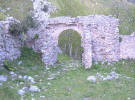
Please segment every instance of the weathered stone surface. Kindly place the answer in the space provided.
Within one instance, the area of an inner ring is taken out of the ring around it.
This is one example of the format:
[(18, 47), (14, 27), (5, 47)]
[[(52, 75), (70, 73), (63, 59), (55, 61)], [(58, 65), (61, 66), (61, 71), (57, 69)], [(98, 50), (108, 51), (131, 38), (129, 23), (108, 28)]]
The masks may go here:
[(35, 18), (40, 22), (47, 20), (50, 16), (50, 13), (56, 10), (56, 7), (55, 6), (51, 6), (53, 5), (49, 2), (47, 1), (49, 0), (30, 0), (33, 1), (33, 8), (34, 12), (33, 10), (34, 15), (34, 19)]
[[(118, 61), (120, 58), (120, 50), (119, 35), (118, 24), (119, 26), (118, 20), (110, 16), (98, 15), (91, 15), (89, 16), (79, 16), (75, 18), (69, 17), (63, 17), (49, 18), (43, 22), (42, 21), (42, 25), (40, 25), (35, 29), (30, 29), (27, 34), (27, 39), (26, 43), (29, 47), (38, 52), (42, 52), (42, 60), (48, 67), (48, 65), (52, 65), (57, 62), (58, 46), (58, 39), (60, 34), (65, 30), (71, 29), (76, 31), (80, 34), (82, 43), (81, 46), (83, 47), (82, 62), (85, 66), (85, 68), (90, 68), (92, 64), (92, 60), (97, 61)], [(2, 29), (1, 27), (0, 42), (0, 56), (1, 62), (2, 62), (7, 58), (12, 60), (15, 59), (20, 56), (21, 53), (19, 49), (21, 45), (20, 41), (16, 38), (8, 34), (9, 21), (2, 21), (1, 23)], [(39, 38), (35, 39), (35, 37), (37, 34)]]
[(11, 60), (15, 59), (21, 55), (20, 49), (21, 45), (21, 43), (18, 38), (13, 36), (8, 33), (9, 23), (11, 23), (15, 21), (16, 21), (16, 20), (10, 17), (11, 18), (8, 18), (4, 21), (0, 21), (0, 65), (2, 65), (5, 59), (7, 59)]
[(0, 75), (0, 82), (3, 82), (7, 81), (7, 76)]
[(36, 86), (31, 85), (29, 89), (29, 91), (34, 92), (40, 92), (40, 89)]
[[(33, 50), (42, 53), (42, 60), (48, 67), (48, 65), (52, 65), (57, 62), (57, 55), (59, 51), (58, 46), (58, 39), (60, 34), (65, 30), (71, 29), (77, 31), (78, 33), (81, 37), (81, 45), (84, 50), (83, 51), (82, 58), (82, 62), (85, 66), (85, 68), (90, 68), (92, 64), (92, 60), (96, 61), (117, 61), (121, 58), (122, 59), (135, 59), (135, 33), (134, 33), (130, 35), (121, 35), (122, 41), (120, 44), (119, 39), (119, 30), (118, 28), (119, 24), (118, 19), (115, 18), (111, 16), (97, 15), (81, 16), (75, 17), (77, 18), (67, 17), (62, 16), (64, 17), (49, 18), (51, 12), (57, 9), (51, 5), (47, 0), (31, 0), (33, 1), (34, 13), (34, 18), (36, 18), (39, 22), (40, 23), (38, 27), (34, 29), (30, 29), (27, 33), (27, 37), (26, 44), (29, 48), (33, 48)], [(21, 47), (23, 43), (20, 42), (18, 38), (10, 35), (8, 31), (9, 26), (9, 22), (10, 23), (17, 21), (12, 17), (8, 18), (4, 21), (0, 21), (0, 65), (3, 63), (5, 59), (9, 59), (11, 60), (15, 59), (21, 55), (20, 48)], [(48, 7), (48, 11), (46, 12), (43, 10), (46, 5)], [(38, 39), (34, 37), (38, 35)]]
[(94, 83), (96, 82), (96, 77), (94, 76), (88, 76), (87, 80)]
[(121, 35), (120, 37), (122, 38), (122, 42), (120, 44), (120, 58), (123, 59), (135, 59), (135, 33), (130, 34), (132, 35)]
[[(50, 19), (43, 21), (45, 22), (36, 29), (33, 29), (29, 30), (28, 34), (29, 40), (27, 41), (31, 41), (37, 33), (39, 36), (39, 38), (35, 40), (34, 39), (34, 44), (32, 43), (28, 46), (30, 47), (34, 49), (34, 50), (42, 53), (42, 58), (43, 62), (47, 65), (52, 65), (57, 61), (58, 45), (58, 39), (60, 34), (65, 30), (71, 29), (77, 31), (80, 35), (83, 38), (81, 39), (82, 43), (81, 46), (83, 47), (84, 51), (82, 55), (82, 61), (86, 68), (90, 68), (90, 67), (92, 64), (92, 60), (97, 61), (118, 61), (120, 58), (120, 47), (119, 38), (118, 19), (113, 18), (112, 16), (96, 15), (92, 15), (88, 16), (79, 16), (75, 18), (69, 17), (64, 17), (48, 18)], [(29, 43), (31, 42), (26, 42)]]

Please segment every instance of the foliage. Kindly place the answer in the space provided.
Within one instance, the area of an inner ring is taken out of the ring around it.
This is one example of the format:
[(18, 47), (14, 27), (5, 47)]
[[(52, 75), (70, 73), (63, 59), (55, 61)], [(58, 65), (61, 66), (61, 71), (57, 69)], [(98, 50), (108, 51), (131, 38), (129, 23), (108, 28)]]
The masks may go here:
[(4, 63), (3, 67), (7, 70), (10, 71), (14, 71), (15, 69), (15, 68), (11, 66), (11, 61), (7, 59), (4, 61)]
[(9, 29), (9, 33), (13, 35), (13, 36), (17, 36), (21, 34), (22, 30), (22, 27), (20, 23), (11, 23)]
[(72, 60), (72, 58), (67, 55), (59, 54), (58, 55), (58, 62), (64, 62), (70, 60)]
[(1, 12), (0, 13), (0, 20), (4, 20), (6, 16), (4, 16), (6, 15)]
[(29, 15), (21, 22), (23, 23), (21, 23), (23, 27), (25, 30), (24, 32), (28, 30), (30, 28), (35, 28), (37, 25), (36, 21), (35, 21), (31, 15)]
[(135, 31), (135, 27), (134, 29), (135, 23), (135, 6), (133, 6), (126, 2), (118, 0), (114, 0), (110, 5), (110, 9), (109, 10), (112, 15), (117, 18), (121, 20), (119, 20), (120, 24), (119, 30), (120, 28), (120, 34), (130, 34)]
[[(28, 16), (29, 12), (33, 9), (33, 5), (31, 0), (11, 0), (9, 3), (9, 0), (0, 0), (0, 7), (3, 9), (12, 8), (9, 10), (7, 10), (5, 14), (15, 17), (17, 19), (21, 20), (22, 21)], [(1, 20), (1, 15), (0, 18)]]
[(28, 30), (30, 28), (35, 28), (37, 24), (36, 25), (36, 21), (32, 18), (33, 17), (29, 15), (29, 16), (26, 17), (25, 20), (24, 20), (20, 23), (11, 23), (9, 29), (9, 33), (13, 34), (11, 35), (17, 36), (23, 33), (24, 35)]
[(94, 12), (93, 11), (92, 9), (90, 10), (86, 5), (86, 4), (81, 2), (81, 0), (61, 0), (63, 1), (59, 0), (55, 0), (57, 1), (49, 0), (56, 5), (56, 7), (57, 5), (59, 10), (57, 12), (53, 13), (52, 12), (52, 17), (61, 16), (70, 16), (74, 17), (78, 16), (82, 16), (90, 14), (90, 11)]
[(64, 54), (68, 55), (76, 59), (81, 59), (81, 56), (83, 48), (81, 46), (81, 38), (80, 34), (73, 30), (67, 30), (63, 32), (62, 32), (60, 36), (59, 37), (59, 46), (62, 50)]
[[(42, 65), (43, 64), (41, 60), (41, 54), (33, 51), (31, 48), (28, 48), (25, 46), (21, 48), (22, 55), (21, 56), (19, 59), (19, 60), (23, 60), (25, 62), (24, 66), (26, 64), (27, 65), (28, 63), (29, 66)], [(32, 62), (32, 63), (31, 64), (31, 62)]]
[[(41, 90), (41, 92), (39, 93), (35, 93), (27, 92), (24, 96), (23, 95), (24, 99), (32, 100), (30, 99), (34, 98), (37, 100), (41, 100), (45, 99), (39, 97), (44, 95), (46, 100), (82, 100), (85, 98), (93, 98), (94, 100), (98, 100), (100, 97), (100, 100), (126, 100), (129, 98), (133, 99), (134, 98), (135, 86), (135, 72), (134, 74), (135, 68), (135, 61), (133, 60), (127, 60), (129, 61), (122, 60), (116, 63), (111, 63), (113, 64), (109, 65), (108, 66), (106, 62), (104, 65), (100, 63), (96, 64), (95, 65), (93, 61), (92, 69), (88, 70), (85, 70), (84, 68), (79, 62), (76, 64), (76, 61), (67, 56), (61, 55), (57, 56), (60, 62), (54, 66), (50, 66), (49, 69), (46, 69), (45, 66), (40, 63), (40, 59), (37, 59), (40, 55), (25, 47), (23, 47), (22, 50), (23, 53), (21, 57), (13, 62), (11, 66), (16, 66), (17, 70), (13, 71), (18, 75), (16, 76), (22, 75), (22, 76), (26, 75), (30, 76), (34, 78), (36, 82), (34, 85), (38, 86)], [(9, 75), (9, 80), (6, 81), (8, 82), (4, 82), (3, 86), (0, 86), (0, 100), (20, 100), (20, 96), (16, 92), (24, 87), (29, 86), (30, 86), (30, 82), (29, 84), (26, 80), (20, 79), (12, 80), (11, 75), (7, 72), (3, 73)], [(95, 83), (91, 83), (87, 81), (87, 77), (93, 75), (95, 76), (98, 73), (104, 74), (105, 73), (109, 73), (113, 71), (113, 70), (117, 73), (121, 75), (119, 79), (109, 80), (103, 81), (97, 78), (97, 82)], [(55, 79), (51, 80), (47, 79), (52, 75), (56, 75)], [(18, 61), (22, 60), (22, 64), (18, 65)], [(19, 82), (24, 82), (24, 84), (20, 85)], [(1, 73), (5, 70), (0, 70), (0, 74)], [(127, 79), (126, 77), (131, 77)], [(10, 88), (11, 86), (15, 88)], [(76, 65), (79, 65), (78, 68)], [(35, 68), (37, 69), (33, 69), (33, 67)], [(50, 83), (50, 85), (47, 84)]]
[(38, 39), (39, 38), (39, 34), (35, 34), (34, 39)]

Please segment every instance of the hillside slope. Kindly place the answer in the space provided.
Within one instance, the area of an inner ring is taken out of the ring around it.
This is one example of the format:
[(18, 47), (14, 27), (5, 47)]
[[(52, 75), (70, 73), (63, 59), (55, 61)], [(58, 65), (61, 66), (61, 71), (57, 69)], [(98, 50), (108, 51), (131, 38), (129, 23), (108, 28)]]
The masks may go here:
[[(58, 10), (57, 12), (52, 14), (52, 17), (61, 16), (74, 16), (72, 17), (79, 16), (85, 16), (91, 14), (97, 14), (112, 15), (120, 19), (120, 34), (130, 34), (135, 31), (135, 27), (134, 29), (135, 23), (135, 6), (130, 3), (127, 2), (127, 0), (91, 0), (47, 0), (50, 1), (54, 6), (55, 4), (58, 8)], [(31, 0), (10, 0), (12, 1), (6, 0), (0, 0), (0, 18), (2, 21), (5, 17), (4, 14), (8, 14), (15, 17), (20, 20), (23, 20), (28, 14), (32, 8), (33, 5)], [(130, 0), (131, 2), (134, 0)]]
[(31, 9), (32, 11), (33, 5), (31, 0), (0, 0), (0, 11), (1, 11), (0, 15), (0, 19), (3, 19), (5, 14), (6, 16), (7, 14), (16, 18), (20, 20), (22, 20), (27, 16), (30, 11)]

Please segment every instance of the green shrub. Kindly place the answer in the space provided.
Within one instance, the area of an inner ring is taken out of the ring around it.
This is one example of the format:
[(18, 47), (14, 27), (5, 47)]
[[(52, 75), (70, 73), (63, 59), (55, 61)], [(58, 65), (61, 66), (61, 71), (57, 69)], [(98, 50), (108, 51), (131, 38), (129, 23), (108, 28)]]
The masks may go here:
[(21, 34), (22, 33), (26, 33), (27, 32), (29, 28), (35, 28), (37, 26), (36, 21), (32, 18), (33, 17), (29, 15), (29, 16), (26, 17), (25, 20), (24, 20), (20, 23), (11, 23), (9, 29), (9, 33), (13, 35), (13, 36), (17, 36)]
[(3, 67), (7, 70), (10, 71), (14, 71), (15, 70), (11, 65), (11, 61), (7, 59), (4, 61), (4, 63)]
[(20, 23), (11, 23), (9, 29), (9, 33), (14, 36), (16, 36), (20, 35), (20, 34), (22, 31), (22, 27)]
[(31, 17), (33, 16), (29, 15), (21, 22), (23, 23), (21, 23), (24, 29), (28, 30), (28, 28), (35, 28), (37, 26), (36, 21)]
[(38, 39), (39, 38), (39, 34), (35, 34), (34, 39)]
[(6, 15), (1, 12), (0, 13), (0, 20), (4, 20), (6, 16), (4, 16)]

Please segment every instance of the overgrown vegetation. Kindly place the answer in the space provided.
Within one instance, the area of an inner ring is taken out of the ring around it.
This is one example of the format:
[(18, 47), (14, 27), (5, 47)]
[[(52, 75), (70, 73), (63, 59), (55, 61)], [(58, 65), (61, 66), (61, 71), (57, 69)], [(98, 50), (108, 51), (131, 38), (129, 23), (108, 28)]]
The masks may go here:
[(15, 36), (17, 36), (21, 34), (21, 33), (24, 34), (28, 31), (29, 28), (35, 28), (37, 25), (36, 21), (31, 17), (33, 16), (28, 15), (30, 16), (28, 16), (20, 23), (11, 23), (9, 29), (9, 33)]
[[(33, 77), (37, 83), (33, 84), (37, 86), (41, 89), (41, 93), (36, 93), (28, 92), (22, 97), (25, 99), (32, 100), (30, 99), (34, 98), (37, 100), (45, 100), (43, 99), (50, 100), (82, 100), (85, 98), (91, 98), (95, 100), (98, 100), (100, 97), (100, 100), (115, 100), (113, 99), (122, 100), (129, 100), (127, 99), (133, 100), (135, 97), (134, 92), (135, 94), (135, 66), (135, 61), (133, 60), (122, 60), (117, 63), (113, 63), (109, 66), (106, 62), (105, 64), (100, 63), (96, 64), (93, 61), (92, 69), (88, 70), (85, 70), (81, 63), (67, 56), (61, 55), (58, 56), (58, 64), (47, 69), (46, 68), (42, 62), (40, 61), (41, 55), (32, 51), (32, 50), (25, 47), (23, 47), (22, 50), (22, 56), (16, 60), (12, 63), (10, 63), (10, 66), (15, 66), (16, 70), (13, 72), (17, 74), (17, 76), (15, 79), (7, 70), (3, 69), (0, 70), (0, 74), (4, 75), (2, 74), (8, 75), (8, 79), (6, 83), (5, 81), (1, 87), (0, 85), (0, 100), (20, 100), (21, 97), (17, 94), (18, 90), (22, 89), (24, 87), (28, 87), (32, 84), (24, 79), (22, 79), (18, 78), (19, 75), (23, 76), (27, 75)], [(122, 76), (115, 80), (109, 80), (103, 81), (99, 79), (98, 78), (96, 83), (92, 83), (88, 81), (87, 82), (87, 77), (92, 75), (96, 75), (98, 73), (104, 74), (105, 73), (111, 73), (109, 72), (114, 71)], [(52, 80), (48, 80), (48, 78), (53, 75), (56, 77)], [(18, 64), (21, 60), (22, 64)], [(22, 82), (25, 84), (20, 84)], [(45, 96), (45, 98), (42, 97)]]
[(12, 66), (10, 66), (12, 62), (11, 60), (7, 59), (4, 61), (4, 63), (3, 67), (8, 71), (15, 71), (14, 67)]
[[(6, 10), (6, 12), (4, 14), (10, 15), (22, 21), (27, 17), (29, 13), (33, 8), (32, 1), (30, 0), (0, 0), (0, 7)], [(8, 9), (10, 10), (7, 10)]]
[(5, 13), (4, 15), (1, 11), (0, 13), (0, 21), (5, 19)]
[(66, 31), (62, 32), (62, 33), (59, 37), (59, 46), (62, 50), (64, 54), (69, 55), (71, 57), (76, 58), (74, 59), (79, 59), (80, 60), (82, 55), (81, 55), (83, 50), (81, 46), (81, 38), (80, 34), (75, 31), (71, 30)]

